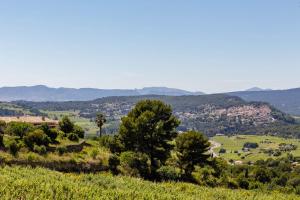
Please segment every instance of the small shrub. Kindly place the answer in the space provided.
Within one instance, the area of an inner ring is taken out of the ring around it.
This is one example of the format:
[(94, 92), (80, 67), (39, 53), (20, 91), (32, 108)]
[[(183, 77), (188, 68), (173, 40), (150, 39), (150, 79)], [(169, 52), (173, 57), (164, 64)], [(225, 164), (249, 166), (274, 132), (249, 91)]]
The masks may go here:
[(207, 166), (200, 168), (201, 167), (196, 167), (196, 168), (192, 174), (194, 181), (200, 185), (212, 187), (214, 187), (218, 186), (218, 180), (214, 175), (215, 171), (212, 167)]
[(45, 155), (47, 152), (47, 150), (45, 146), (44, 145), (38, 146), (39, 145), (34, 145), (33, 151), (41, 155)]
[(99, 137), (99, 140), (98, 138), (100, 146), (107, 148), (111, 148), (110, 147), (112, 143), (114, 138), (112, 136), (106, 135), (105, 136)]
[(0, 133), (0, 148), (3, 147), (5, 147), (4, 142), (4, 138), (3, 140), (4, 136), (4, 135)]
[(86, 132), (82, 129), (83, 128), (77, 125), (75, 125), (74, 128), (73, 133), (74, 133), (80, 138), (84, 138), (84, 133)]
[(60, 130), (58, 130), (58, 138), (62, 139), (68, 136), (67, 135), (67, 134)]
[(79, 138), (77, 134), (73, 133), (69, 133), (68, 136), (67, 136), (70, 141), (73, 141), (78, 142), (79, 140)]
[(125, 175), (137, 177), (147, 178), (149, 176), (150, 172), (150, 167), (148, 162), (149, 160), (148, 156), (144, 154), (127, 151), (128, 152), (123, 152), (120, 156), (120, 158), (121, 172)]
[(176, 181), (180, 180), (181, 176), (181, 174), (177, 171), (175, 167), (169, 166), (163, 166), (157, 170), (157, 172), (161, 180), (166, 181)]
[(15, 141), (10, 142), (8, 146), (10, 154), (11, 153), (15, 158), (17, 156), (20, 149), (20, 147), (18, 143), (14, 140)]
[(24, 142), (27, 147), (32, 151), (35, 145), (42, 146), (40, 145), (48, 146), (48, 145), (50, 142), (50, 138), (41, 130), (36, 130), (32, 132), (31, 132), (26, 136), (24, 138)]
[(231, 179), (230, 178), (227, 182), (227, 187), (231, 189), (238, 189), (239, 185), (238, 184), (235, 180)]
[(221, 154), (222, 154), (226, 153), (226, 149), (222, 148), (219, 150), (220, 155)]
[(249, 185), (250, 185), (248, 180), (246, 178), (242, 177), (241, 177), (239, 178), (238, 178), (237, 182), (239, 187), (243, 189), (249, 190), (247, 189), (249, 189)]
[(277, 157), (281, 156), (282, 152), (281, 154), (281, 151), (277, 150), (275, 150), (273, 154), (273, 156)]
[(113, 173), (111, 174), (117, 175), (119, 173), (118, 166), (120, 165), (120, 161), (119, 157), (114, 154), (113, 154), (111, 155), (110, 156), (108, 160), (109, 168), (109, 170)]
[(51, 130), (47, 133), (47, 135), (50, 139), (52, 143), (56, 141), (56, 137), (57, 138), (59, 134), (59, 130), (55, 129), (54, 127), (53, 129), (49, 129)]
[(97, 149), (93, 149), (91, 153), (91, 157), (94, 159), (96, 159), (96, 158), (98, 154), (99, 153)]
[(295, 193), (298, 195), (300, 195), (300, 185), (295, 188)]
[(271, 176), (270, 172), (266, 169), (261, 168), (257, 168), (254, 172), (254, 176), (256, 180), (262, 183), (265, 183), (270, 182), (271, 178)]
[(121, 143), (118, 137), (119, 136), (114, 136), (112, 139), (111, 143), (109, 143), (109, 148), (112, 153), (114, 153), (119, 154), (124, 148), (123, 144)]
[(295, 188), (298, 186), (300, 186), (300, 177), (295, 177), (291, 179), (288, 181), (288, 183), (289, 185)]
[(243, 146), (243, 148), (250, 148), (254, 149), (259, 147), (258, 143), (252, 142), (246, 142)]
[(57, 151), (60, 156), (61, 156), (65, 153), (67, 152), (67, 148), (63, 146), (59, 147), (57, 147), (56, 151)]
[(30, 162), (34, 161), (36, 159), (36, 155), (32, 153), (28, 153), (27, 160)]
[(56, 139), (58, 135), (58, 130), (54, 128), (50, 128), (48, 124), (47, 123), (43, 123), (40, 127), (40, 128), (50, 139), (52, 143), (55, 142)]
[(64, 132), (65, 133), (71, 133), (74, 129), (74, 123), (70, 120), (68, 116), (64, 116), (59, 122), (59, 124), (60, 130)]

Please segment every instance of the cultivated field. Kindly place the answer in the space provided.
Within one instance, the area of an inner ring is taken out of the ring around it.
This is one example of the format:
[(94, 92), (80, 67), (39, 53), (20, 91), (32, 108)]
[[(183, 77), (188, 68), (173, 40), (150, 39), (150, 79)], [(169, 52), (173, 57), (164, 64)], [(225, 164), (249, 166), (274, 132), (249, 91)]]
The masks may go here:
[[(230, 159), (237, 160), (246, 161), (244, 162), (251, 161), (255, 161), (261, 159), (276, 158), (285, 156), (289, 153), (296, 157), (300, 156), (300, 139), (287, 139), (278, 137), (270, 136), (246, 135), (239, 135), (237, 136), (228, 137), (226, 136), (216, 136), (211, 139), (216, 142), (221, 144), (221, 146), (213, 150), (218, 155), (228, 160)], [(297, 149), (289, 152), (282, 152), (280, 156), (274, 156), (264, 152), (267, 150), (274, 150), (278, 149), (281, 143), (297, 145)], [(246, 142), (257, 143), (259, 146), (255, 149), (250, 149), (246, 152), (243, 151), (243, 146)], [(219, 154), (219, 151), (221, 148), (226, 149), (226, 153)]]
[(64, 200), (70, 199), (79, 200), (83, 199), (90, 200), (104, 199), (125, 200), (143, 199), (152, 200), (183, 200), (197, 200), (201, 199), (210, 200), (261, 200), (292, 200), (299, 199), (299, 196), (286, 194), (281, 194), (276, 192), (268, 193), (263, 193), (259, 191), (254, 191), (234, 190), (218, 188), (207, 188), (185, 183), (154, 183), (133, 178), (119, 176), (115, 177), (109, 174), (65, 174), (40, 168), (32, 169), (33, 168), (10, 167), (0, 168), (0, 182), (1, 186), (0, 193), (1, 199), (21, 199), (25, 200), (34, 199), (41, 199), (45, 200), (49, 199)]

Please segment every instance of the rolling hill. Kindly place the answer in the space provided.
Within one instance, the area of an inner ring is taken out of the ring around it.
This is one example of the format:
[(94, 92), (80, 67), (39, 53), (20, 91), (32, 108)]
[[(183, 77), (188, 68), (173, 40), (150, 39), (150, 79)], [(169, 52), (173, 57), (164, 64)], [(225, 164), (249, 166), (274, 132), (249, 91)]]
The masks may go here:
[(258, 101), (267, 102), (269, 103), (278, 109), (290, 114), (295, 115), (300, 115), (300, 88), (294, 88), (296, 89), (282, 90), (258, 91), (246, 91), (227, 93), (230, 95), (237, 96), (247, 101)]
[[(84, 88), (79, 89), (71, 88), (52, 88), (41, 85), (26, 87), (25, 86), (17, 87), (4, 87), (0, 88), (0, 101), (17, 101), (21, 100), (38, 102), (43, 101), (89, 101), (100, 98), (107, 97), (137, 96), (150, 95), (182, 96), (191, 96), (202, 95), (205, 93), (199, 92), (192, 92), (173, 88), (161, 87), (148, 87), (140, 89), (130, 89), (126, 90), (122, 89), (106, 89)], [(242, 91), (227, 93), (228, 95), (240, 97), (244, 100), (249, 102), (253, 101), (266, 102), (288, 114), (300, 116), (300, 88), (285, 90), (276, 90), (262, 89), (257, 87), (253, 87), (245, 91)]]
[[(238, 97), (220, 94), (214, 95), (190, 96), (162, 96), (154, 95), (118, 97), (107, 97), (98, 99), (91, 101), (48, 102), (33, 102), (19, 101), (14, 103), (25, 108), (30, 109), (53, 111), (70, 111), (79, 110), (81, 117), (92, 119), (95, 117), (97, 112), (101, 112), (105, 114), (110, 122), (115, 125), (110, 132), (116, 131), (121, 118), (129, 112), (138, 101), (146, 99), (155, 99), (163, 101), (172, 106), (174, 113), (182, 122), (179, 130), (184, 131), (190, 129), (196, 129), (205, 132), (209, 137), (218, 133), (231, 134), (242, 132), (245, 133), (256, 133), (264, 131), (269, 127), (280, 124), (280, 126), (295, 124), (295, 120), (291, 117), (266, 103), (252, 102), (247, 102)], [(271, 131), (279, 135), (277, 129)]]

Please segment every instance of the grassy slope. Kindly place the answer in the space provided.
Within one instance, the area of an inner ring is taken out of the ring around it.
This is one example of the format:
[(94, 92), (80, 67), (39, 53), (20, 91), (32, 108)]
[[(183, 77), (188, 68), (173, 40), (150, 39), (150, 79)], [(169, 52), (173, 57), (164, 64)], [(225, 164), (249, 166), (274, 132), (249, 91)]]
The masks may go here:
[(59, 119), (60, 119), (64, 116), (67, 116), (78, 125), (82, 127), (82, 128), (86, 130), (87, 134), (91, 136), (95, 136), (97, 131), (99, 130), (99, 129), (93, 121), (92, 123), (89, 119), (85, 118), (79, 116), (79, 111), (41, 111), (44, 113), (49, 114), (47, 115), (51, 118), (54, 118), (55, 116)]
[[(276, 149), (280, 143), (294, 144), (298, 146), (297, 150), (290, 152), (295, 156), (300, 156), (300, 140), (294, 139), (286, 139), (278, 137), (269, 136), (247, 135), (241, 135), (237, 136), (230, 137), (224, 136), (216, 136), (211, 139), (223, 145), (221, 147), (226, 149), (228, 151), (224, 154), (221, 154), (221, 157), (223, 157), (226, 159), (241, 160), (241, 157), (251, 153), (251, 154), (245, 157), (245, 161), (255, 161), (261, 159), (266, 159), (271, 158), (266, 154), (260, 152), (260, 149), (269, 148)], [(241, 151), (243, 147), (243, 144), (247, 142), (255, 142), (259, 144), (259, 147), (256, 149), (251, 149), (251, 152), (249, 152), (245, 153)], [(261, 141), (265, 141), (267, 140), (273, 142), (269, 144), (264, 143), (260, 143)], [(233, 152), (237, 150), (242, 154), (239, 156)], [(213, 151), (218, 152), (219, 152), (220, 148), (218, 148)], [(282, 156), (286, 156), (286, 154), (282, 154)]]
[(29, 115), (33, 115), (33, 113), (29, 111), (29, 110), (17, 105), (11, 103), (1, 102), (0, 103), (0, 109), (5, 109), (14, 111), (24, 113), (22, 114)]
[(108, 174), (89, 174), (85, 175), (65, 174), (40, 168), (33, 169), (29, 168), (11, 167), (0, 168), (0, 182), (1, 186), (0, 193), (1, 199), (55, 199), (59, 200), (66, 199), (90, 199), (94, 200), (101, 199), (118, 199), (123, 200), (130, 199), (154, 199), (152, 200), (167, 199), (180, 200), (185, 199), (190, 200), (194, 199), (217, 200), (250, 200), (254, 199), (273, 200), (285, 200), (300, 199), (297, 195), (287, 195), (274, 192), (269, 194), (256, 191), (233, 190), (218, 188), (207, 188), (184, 183), (153, 183), (134, 178), (124, 177), (113, 177)]
[[(30, 151), (26, 148), (21, 148), (20, 152), (19, 152), (17, 157), (13, 157), (8, 151), (0, 151), (0, 160), (4, 159), (8, 161), (11, 160), (15, 160), (42, 161), (46, 162), (57, 161), (66, 161), (73, 160), (77, 162), (100, 162), (104, 165), (107, 165), (108, 159), (110, 152), (106, 149), (100, 146), (98, 142), (93, 140), (86, 140), (86, 142), (92, 146), (85, 146), (82, 151), (78, 153), (64, 153), (63, 155), (59, 155), (58, 152), (49, 152), (45, 155), (40, 155), (36, 153)], [(70, 141), (67, 139), (59, 139), (59, 144), (55, 145), (51, 144), (50, 147), (61, 147), (69, 145), (77, 145), (80, 143)], [(16, 137), (5, 135), (4, 140), (5, 145), (8, 146), (9, 142)], [(97, 154), (93, 158), (93, 153)], [(82, 142), (83, 140), (79, 141)]]

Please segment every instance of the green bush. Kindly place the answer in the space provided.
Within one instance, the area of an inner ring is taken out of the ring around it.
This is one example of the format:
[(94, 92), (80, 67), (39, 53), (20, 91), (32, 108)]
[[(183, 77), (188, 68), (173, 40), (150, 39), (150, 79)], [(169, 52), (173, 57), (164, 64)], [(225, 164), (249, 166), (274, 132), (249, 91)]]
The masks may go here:
[(99, 153), (99, 151), (97, 149), (93, 149), (91, 153), (91, 157), (94, 159), (96, 159), (96, 158)]
[(41, 155), (43, 155), (47, 153), (47, 149), (46, 146), (42, 145), (41, 146), (35, 145), (34, 144), (33, 151)]
[(132, 151), (127, 151), (120, 154), (120, 160), (121, 172), (125, 175), (127, 175), (136, 177), (149, 178), (150, 172), (149, 158), (147, 155), (139, 153), (131, 152)]
[(230, 178), (231, 179), (228, 179), (227, 183), (227, 187), (231, 189), (238, 189), (239, 185), (238, 184), (235, 180)]
[(222, 154), (226, 153), (226, 149), (222, 148), (219, 150), (220, 155), (221, 154)]
[(73, 130), (73, 134), (74, 133), (80, 138), (84, 138), (84, 132), (85, 134), (84, 130), (80, 127), (81, 126), (75, 125)]
[(295, 188), (295, 193), (298, 195), (300, 195), (300, 185)]
[(291, 179), (288, 181), (288, 183), (289, 185), (295, 188), (298, 186), (300, 186), (300, 177), (295, 177)]
[(59, 147), (57, 147), (56, 151), (57, 151), (60, 156), (61, 156), (65, 153), (67, 152), (67, 148), (63, 146)]
[(267, 169), (261, 168), (257, 168), (254, 172), (255, 180), (260, 181), (258, 182), (265, 183), (270, 182), (271, 178), (271, 174), (270, 173)]
[(101, 146), (106, 148), (110, 148), (110, 147), (114, 141), (112, 140), (114, 140), (113, 136), (105, 135), (103, 136), (98, 138), (99, 144)]
[(78, 142), (79, 140), (79, 138), (77, 134), (73, 133), (69, 133), (67, 136), (67, 138), (71, 141), (73, 141)]
[(52, 143), (55, 142), (56, 139), (59, 133), (58, 133), (59, 131), (58, 130), (54, 128), (50, 128), (48, 124), (46, 123), (45, 123), (41, 125), (40, 128), (50, 139)]
[(250, 186), (248, 179), (243, 177), (239, 177), (237, 181), (238, 186), (243, 189), (249, 189), (249, 184)]
[(57, 128), (53, 128), (51, 129), (50, 129), (49, 133), (47, 135), (51, 140), (52, 143), (56, 141), (56, 137), (57, 138), (59, 134), (59, 130), (55, 129)]
[(112, 140), (109, 144), (109, 148), (112, 153), (114, 153), (118, 154), (124, 150), (124, 146), (120, 141), (119, 137), (118, 136), (114, 136), (112, 139)]
[(177, 168), (170, 166), (163, 166), (157, 170), (157, 174), (158, 173), (160, 179), (164, 181), (179, 181), (181, 177), (181, 175), (178, 170), (175, 169)]
[(7, 125), (5, 121), (0, 120), (0, 134), (4, 134), (5, 132), (6, 127)]
[(194, 181), (200, 185), (208, 186), (210, 187), (214, 187), (218, 186), (218, 179), (214, 176), (215, 172), (215, 171), (212, 167), (208, 166), (207, 166), (200, 168), (201, 167), (196, 167), (196, 168), (192, 174), (192, 179), (193, 177)]
[(59, 122), (59, 124), (60, 130), (64, 132), (65, 133), (69, 133), (73, 132), (74, 128), (74, 123), (66, 116), (64, 116)]
[(120, 160), (118, 156), (114, 154), (110, 155), (110, 156), (108, 160), (109, 168), (109, 170), (113, 173), (111, 174), (117, 175), (119, 172), (118, 167), (120, 164)]
[(42, 146), (40, 145), (48, 146), (50, 142), (50, 138), (41, 130), (38, 129), (34, 131), (29, 133), (28, 135), (24, 137), (24, 142), (27, 147), (31, 150), (33, 150), (34, 146), (35, 145)]
[(34, 126), (28, 123), (22, 122), (11, 122), (9, 123), (8, 123), (6, 128), (5, 131), (6, 134), (11, 135), (20, 136), (18, 137), (22, 138), (29, 133), (29, 132), (34, 130)]
[(0, 133), (0, 148), (3, 147), (5, 147), (4, 142), (4, 135)]
[(12, 155), (16, 157), (17, 156), (20, 149), (20, 145), (14, 140), (10, 142), (8, 146), (9, 150), (9, 151)]

